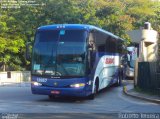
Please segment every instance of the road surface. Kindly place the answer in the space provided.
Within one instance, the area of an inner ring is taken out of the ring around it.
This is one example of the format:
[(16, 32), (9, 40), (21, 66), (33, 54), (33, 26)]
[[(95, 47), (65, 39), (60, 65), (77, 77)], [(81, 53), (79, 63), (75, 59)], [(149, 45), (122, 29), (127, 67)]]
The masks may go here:
[[(94, 100), (66, 98), (62, 97), (63, 98), (57, 98), (53, 100), (48, 99), (48, 96), (42, 95), (33, 95), (31, 92), (30, 87), (5, 86), (0, 86), (0, 113), (30, 113), (39, 113), (43, 114), (48, 113), (67, 113), (71, 114), (82, 113), (97, 113), (110, 114), (131, 113), (160, 113), (160, 105), (136, 99), (129, 97), (123, 94), (122, 90), (122, 86), (120, 87), (111, 87), (104, 90), (99, 93)], [(133, 85), (131, 81), (127, 82), (122, 82), (128, 85)]]

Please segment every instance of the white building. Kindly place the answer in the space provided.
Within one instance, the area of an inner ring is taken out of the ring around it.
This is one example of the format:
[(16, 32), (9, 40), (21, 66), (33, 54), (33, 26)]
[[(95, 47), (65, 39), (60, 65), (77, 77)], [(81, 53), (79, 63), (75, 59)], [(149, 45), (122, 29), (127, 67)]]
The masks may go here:
[(130, 37), (132, 42), (139, 43), (139, 60), (142, 61), (156, 61), (158, 58), (158, 32), (154, 30), (151, 28), (151, 24), (149, 22), (145, 22), (144, 26), (145, 27), (138, 30), (133, 30), (128, 32), (128, 34)]

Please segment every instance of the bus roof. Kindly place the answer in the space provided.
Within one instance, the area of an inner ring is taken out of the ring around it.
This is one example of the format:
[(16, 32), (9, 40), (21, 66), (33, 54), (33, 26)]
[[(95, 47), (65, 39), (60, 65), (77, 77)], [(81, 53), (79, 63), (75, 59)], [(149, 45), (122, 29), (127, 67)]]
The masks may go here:
[(63, 29), (73, 29), (86, 30), (91, 31), (92, 30), (96, 30), (102, 32), (111, 36), (117, 39), (119, 39), (123, 41), (125, 41), (123, 39), (117, 36), (110, 32), (104, 30), (98, 27), (92, 25), (82, 24), (53, 24), (55, 25), (50, 25), (42, 26), (38, 28), (38, 31), (44, 30), (48, 30)]
[(134, 46), (130, 46), (128, 47), (127, 48), (128, 51), (132, 51), (136, 48)]

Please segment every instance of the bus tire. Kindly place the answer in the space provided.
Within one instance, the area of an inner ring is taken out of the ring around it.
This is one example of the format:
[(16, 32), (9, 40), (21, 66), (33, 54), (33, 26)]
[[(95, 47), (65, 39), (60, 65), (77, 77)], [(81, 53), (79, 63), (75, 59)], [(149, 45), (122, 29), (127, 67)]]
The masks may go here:
[(94, 100), (95, 96), (95, 94), (92, 94), (88, 96), (89, 101), (90, 100)]
[(49, 100), (50, 99), (54, 99), (56, 97), (53, 95), (48, 95)]
[(88, 96), (89, 101), (90, 100), (94, 100), (96, 93), (94, 88), (94, 93)]
[(88, 96), (88, 99), (93, 100), (98, 92), (98, 86), (99, 82), (98, 84), (98, 79), (97, 79), (94, 85), (94, 93)]

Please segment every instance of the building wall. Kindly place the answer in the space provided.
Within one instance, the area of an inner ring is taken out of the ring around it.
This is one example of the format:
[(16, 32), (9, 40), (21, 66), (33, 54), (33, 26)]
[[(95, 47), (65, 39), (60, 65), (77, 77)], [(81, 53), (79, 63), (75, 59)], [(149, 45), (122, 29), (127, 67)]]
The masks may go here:
[[(22, 71), (24, 72), (20, 71), (12, 71), (10, 72), (0, 72), (0, 81), (1, 85), (3, 83), (17, 83), (26, 82), (30, 82), (31, 78), (30, 71)], [(10, 76), (12, 77), (7, 77)]]
[(140, 61), (156, 61), (158, 58), (158, 32), (154, 30), (146, 29), (139, 29), (141, 30), (137, 30), (129, 31), (128, 34), (130, 37), (132, 42), (139, 43), (139, 52), (140, 56), (139, 54)]

